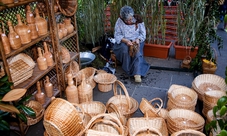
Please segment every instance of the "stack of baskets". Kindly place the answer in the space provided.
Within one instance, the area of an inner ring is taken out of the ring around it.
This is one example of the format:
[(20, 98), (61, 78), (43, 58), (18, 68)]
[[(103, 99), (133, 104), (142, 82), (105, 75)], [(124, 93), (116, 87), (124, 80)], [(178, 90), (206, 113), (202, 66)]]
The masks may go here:
[(167, 127), (170, 134), (186, 129), (192, 129), (198, 131), (203, 132), (203, 128), (204, 128), (205, 121), (203, 117), (197, 113), (191, 110), (183, 109), (172, 109), (171, 111), (170, 109), (167, 119)]
[(113, 84), (117, 79), (118, 78), (114, 75), (109, 73), (100, 73), (94, 76), (94, 80), (97, 84), (98, 82), (98, 89), (102, 92), (108, 92), (112, 90), (112, 86)]
[(203, 101), (203, 97), (205, 92), (213, 90), (227, 90), (227, 86), (225, 82), (225, 79), (217, 75), (211, 74), (202, 74), (198, 76), (193, 80), (192, 84), (192, 88), (197, 92), (199, 100)]
[(205, 134), (199, 131), (198, 131), (191, 129), (184, 129), (186, 130), (182, 130), (174, 133), (170, 136), (207, 136)]
[(219, 100), (221, 97), (226, 95), (226, 92), (225, 91), (217, 90), (211, 90), (213, 91), (208, 91), (204, 93), (203, 102), (203, 107), (202, 112), (204, 116), (207, 116), (208, 111), (212, 109), (213, 109), (213, 107), (217, 105), (218, 98)]
[(196, 104), (197, 104), (197, 100), (198, 96), (196, 92), (193, 90), (187, 87), (183, 87), (184, 86), (171, 90), (168, 91), (168, 96), (167, 109), (170, 110), (175, 108), (179, 108), (193, 110), (194, 112), (195, 108)]
[[(114, 96), (109, 99), (106, 104), (107, 105), (109, 105), (111, 103), (115, 105), (122, 114), (123, 115), (127, 118), (130, 118), (138, 108), (138, 103), (134, 98), (130, 97), (128, 93), (126, 88), (122, 82), (118, 80), (116, 80), (114, 84), (113, 90), (114, 92)], [(125, 95), (123, 95), (122, 96), (121, 91), (120, 89), (120, 94), (117, 93), (118, 85), (123, 89)]]
[(9, 67), (12, 79), (13, 84), (14, 82), (14, 86), (15, 86), (25, 81), (31, 77), (33, 73), (35, 65), (35, 63), (31, 57), (23, 53), (20, 53), (9, 60)]

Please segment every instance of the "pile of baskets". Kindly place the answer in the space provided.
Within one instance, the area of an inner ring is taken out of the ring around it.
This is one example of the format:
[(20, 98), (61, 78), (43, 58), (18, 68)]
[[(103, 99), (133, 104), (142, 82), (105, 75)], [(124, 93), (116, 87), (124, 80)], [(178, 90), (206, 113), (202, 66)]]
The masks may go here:
[(196, 104), (197, 104), (197, 100), (198, 96), (196, 92), (194, 90), (187, 87), (182, 86), (180, 87), (179, 87), (175, 89), (171, 89), (171, 86), (169, 91), (168, 89), (168, 96), (167, 109), (170, 110), (175, 108), (179, 108), (193, 110), (194, 112), (195, 108)]

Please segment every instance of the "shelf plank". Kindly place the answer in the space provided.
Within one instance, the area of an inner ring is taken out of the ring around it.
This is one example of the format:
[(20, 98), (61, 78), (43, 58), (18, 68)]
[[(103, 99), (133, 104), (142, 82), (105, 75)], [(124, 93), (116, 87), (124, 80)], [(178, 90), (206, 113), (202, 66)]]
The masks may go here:
[(70, 34), (69, 34), (60, 40), (60, 42), (63, 42), (76, 34), (77, 34), (77, 31), (74, 31)]
[[(8, 57), (9, 59), (9, 57), (17, 54), (21, 52), (31, 46), (37, 43), (42, 40), (42, 39), (47, 37), (47, 35), (48, 37), (50, 33), (49, 32), (45, 35), (41, 36), (36, 39), (32, 40), (30, 43), (22, 45), (22, 47), (20, 47), (20, 48), (16, 50), (12, 50), (9, 54), (5, 55), (7, 59)], [(0, 60), (2, 60), (2, 58), (0, 55)]]
[[(45, 104), (43, 104), (44, 109), (46, 109), (49, 105), (51, 102), (51, 97), (46, 97), (45, 102)], [(53, 96), (54, 97), (58, 96), (60, 93), (61, 92), (57, 89), (54, 89)]]
[(37, 67), (37, 63), (34, 69), (32, 77), (31, 77), (24, 82), (14, 87), (17, 88), (23, 88), (27, 89), (29, 88), (39, 80), (50, 71), (55, 67), (56, 63), (52, 66), (50, 67), (49, 67), (45, 70), (41, 71), (43, 70), (39, 70), (38, 65)]
[(12, 8), (18, 6), (24, 5), (32, 2), (35, 2), (37, 0), (25, 0), (27, 1), (17, 2), (10, 4), (6, 4), (6, 8), (5, 6), (0, 6), (0, 11), (1, 11), (8, 8)]

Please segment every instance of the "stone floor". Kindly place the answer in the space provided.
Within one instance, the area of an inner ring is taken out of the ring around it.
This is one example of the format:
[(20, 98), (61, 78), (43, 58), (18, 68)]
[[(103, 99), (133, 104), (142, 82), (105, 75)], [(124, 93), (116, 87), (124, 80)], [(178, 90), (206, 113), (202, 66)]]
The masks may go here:
[[(142, 83), (135, 83), (134, 80), (127, 76), (118, 65), (116, 69), (116, 73), (117, 79), (121, 81), (125, 86), (130, 96), (137, 100), (139, 104), (142, 98), (146, 98), (148, 100), (158, 97), (162, 99), (164, 103), (164, 107), (166, 107), (167, 99), (167, 92), (170, 86), (173, 84), (183, 85), (191, 88), (191, 84), (194, 78), (195, 74), (184, 69), (180, 69), (181, 60), (174, 59), (174, 48), (171, 48), (169, 56), (167, 59), (161, 59), (149, 57), (144, 58), (151, 64), (151, 68), (148, 72), (147, 76), (142, 79)], [(221, 28), (221, 23), (217, 31), (219, 35), (221, 35), (224, 41), (224, 48), (220, 50), (217, 54), (218, 69), (215, 74), (225, 78), (225, 68), (227, 65), (227, 46), (226, 48), (227, 38), (226, 39), (227, 34)], [(105, 104), (113, 95), (113, 91), (107, 92), (106, 93), (100, 92), (96, 86), (93, 93), (94, 99), (96, 101), (100, 101)], [(35, 125), (29, 127), (26, 136), (38, 136), (43, 135), (44, 128), (41, 121)], [(139, 117), (144, 116), (139, 109), (133, 114), (133, 117)], [(200, 101), (196, 106), (196, 111), (201, 114), (202, 106)], [(214, 43), (212, 46), (217, 49), (216, 45)], [(17, 134), (12, 132), (12, 136)]]

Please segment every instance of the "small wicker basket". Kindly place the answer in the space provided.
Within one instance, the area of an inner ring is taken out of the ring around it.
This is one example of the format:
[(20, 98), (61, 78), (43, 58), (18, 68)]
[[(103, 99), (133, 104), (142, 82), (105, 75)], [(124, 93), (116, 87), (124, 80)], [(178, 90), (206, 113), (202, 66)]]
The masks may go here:
[[(114, 84), (113, 90), (114, 92), (114, 96), (113, 96), (107, 101), (106, 105), (110, 104), (111, 103), (115, 105), (122, 114), (123, 115), (127, 118), (130, 118), (138, 108), (139, 104), (138, 103), (134, 98), (130, 97), (128, 93), (126, 88), (122, 82), (118, 80), (116, 80)], [(118, 85), (122, 88), (125, 95), (123, 95), (122, 96), (121, 91), (120, 89), (120, 94), (117, 93)]]
[(205, 134), (199, 131), (198, 131), (191, 129), (187, 129), (179, 131), (178, 131), (170, 135), (173, 136), (207, 136)]
[(98, 89), (102, 92), (108, 92), (112, 90), (112, 85), (117, 79), (118, 78), (114, 75), (109, 73), (100, 73), (94, 76), (94, 80), (97, 84), (98, 82)]
[(76, 13), (78, 4), (77, 0), (57, 0), (56, 2), (58, 6), (59, 9), (62, 13), (63, 14), (66, 16), (72, 16)]
[(39, 122), (43, 117), (44, 113), (44, 109), (42, 105), (42, 104), (37, 101), (32, 100), (27, 104), (26, 105), (26, 106), (31, 108), (36, 113), (36, 117), (35, 118), (29, 117), (27, 115), (27, 125), (30, 126), (35, 124)]

